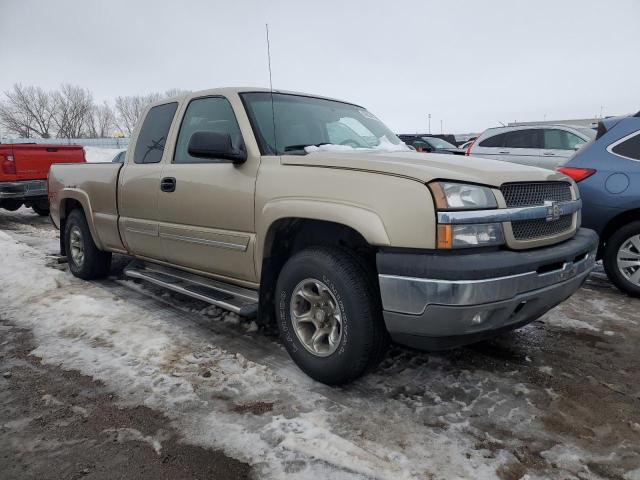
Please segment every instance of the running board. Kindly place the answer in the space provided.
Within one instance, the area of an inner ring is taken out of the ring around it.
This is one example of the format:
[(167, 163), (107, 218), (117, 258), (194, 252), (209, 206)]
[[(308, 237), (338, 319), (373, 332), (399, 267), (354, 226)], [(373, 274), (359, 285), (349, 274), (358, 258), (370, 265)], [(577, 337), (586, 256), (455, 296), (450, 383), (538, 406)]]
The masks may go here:
[(258, 309), (258, 292), (253, 290), (215, 280), (168, 267), (134, 260), (125, 268), (124, 273), (127, 277), (136, 278), (214, 305), (244, 317), (256, 318)]

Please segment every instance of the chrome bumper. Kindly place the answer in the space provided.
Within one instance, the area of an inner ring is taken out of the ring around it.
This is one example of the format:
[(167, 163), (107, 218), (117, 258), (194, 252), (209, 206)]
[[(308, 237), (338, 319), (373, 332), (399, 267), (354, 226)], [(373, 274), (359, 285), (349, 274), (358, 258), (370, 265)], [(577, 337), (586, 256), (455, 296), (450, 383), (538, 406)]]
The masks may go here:
[(390, 275), (379, 275), (380, 290), (384, 310), (411, 315), (422, 315), (429, 305), (468, 306), (498, 302), (511, 299), (522, 294), (561, 283), (576, 277), (586, 277), (595, 265), (596, 251), (585, 253), (585, 257), (575, 262), (564, 262), (558, 269), (542, 273), (534, 271), (515, 275), (479, 280), (446, 280), (406, 277)]
[(536, 319), (571, 296), (583, 283), (595, 264), (598, 237), (592, 230), (580, 229), (572, 239), (549, 247), (520, 251), (499, 250), (464, 254), (451, 254), (381, 251), (376, 255), (384, 320), (389, 333), (396, 342), (425, 350), (441, 350), (479, 341), (526, 324)]
[(0, 182), (0, 199), (7, 199), (31, 197), (47, 196), (47, 180), (29, 180), (27, 181), (5, 182)]

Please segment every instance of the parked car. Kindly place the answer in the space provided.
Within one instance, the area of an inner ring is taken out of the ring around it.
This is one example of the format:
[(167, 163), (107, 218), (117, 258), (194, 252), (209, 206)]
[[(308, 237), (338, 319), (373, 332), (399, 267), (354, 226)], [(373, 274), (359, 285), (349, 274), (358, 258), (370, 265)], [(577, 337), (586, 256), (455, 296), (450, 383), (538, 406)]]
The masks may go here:
[(124, 151), (119, 151), (113, 158), (111, 161), (113, 163), (124, 163), (126, 152), (126, 150), (122, 150)]
[[(323, 383), (340, 384), (355, 379), (381, 360), (388, 338), (419, 348), (442, 349), (480, 340), (531, 322), (578, 290), (593, 266), (598, 235), (579, 226), (580, 203), (573, 181), (560, 173), (479, 159), (411, 152), (383, 123), (362, 107), (326, 98), (253, 89), (214, 89), (158, 102), (147, 107), (134, 131), (124, 164), (53, 165), (49, 178), (52, 220), (61, 230), (61, 249), (74, 276), (90, 280), (108, 275), (112, 251), (134, 258), (125, 274), (206, 301), (242, 315), (277, 325), (287, 351), (304, 372)], [(334, 137), (335, 123), (347, 124), (353, 138)], [(368, 147), (357, 149), (344, 143), (348, 140)]]
[(611, 118), (600, 121), (596, 139), (578, 151), (575, 155), (560, 171), (573, 178), (578, 184), (584, 207), (582, 217), (583, 224), (599, 233), (600, 239), (599, 256), (611, 281), (619, 288), (630, 295), (640, 298), (640, 113), (632, 116)]
[(405, 143), (413, 147), (420, 152), (438, 153), (464, 155), (465, 151), (453, 144), (441, 138), (424, 135), (399, 134), (398, 137)]
[(545, 125), (534, 126), (520, 126), (492, 128), (485, 130), (467, 150), (466, 154), (475, 157), (482, 157), (550, 169), (554, 169), (563, 164), (582, 146), (594, 138), (596, 133), (592, 128), (563, 125)]
[(50, 166), (55, 163), (79, 163), (86, 162), (83, 147), (78, 145), (28, 144), (0, 144), (0, 208), (12, 211), (18, 210), (23, 204), (32, 208), (38, 215), (45, 216), (49, 215), (49, 205), (47, 197), (47, 185), (46, 181)]

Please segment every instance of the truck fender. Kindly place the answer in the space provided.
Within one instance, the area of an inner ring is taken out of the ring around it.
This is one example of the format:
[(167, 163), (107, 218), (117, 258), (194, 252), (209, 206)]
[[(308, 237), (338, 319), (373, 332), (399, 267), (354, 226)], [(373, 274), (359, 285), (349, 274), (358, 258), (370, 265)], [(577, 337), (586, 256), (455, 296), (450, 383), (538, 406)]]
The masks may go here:
[(347, 226), (355, 230), (371, 245), (385, 246), (390, 244), (390, 240), (382, 220), (376, 212), (356, 205), (331, 201), (299, 198), (284, 198), (267, 202), (257, 220), (257, 229), (256, 255), (257, 263), (260, 264), (263, 256), (267, 234), (270, 228), (276, 221), (286, 218), (300, 218), (333, 222)]
[(60, 207), (61, 239), (64, 234), (62, 230), (63, 220), (66, 216), (66, 212), (65, 205), (68, 200), (74, 200), (80, 203), (82, 208), (94, 242), (98, 249), (102, 250), (103, 246), (98, 235), (94, 222), (94, 215), (88, 195), (84, 192), (78, 189), (64, 188), (59, 194), (60, 199), (59, 202)]

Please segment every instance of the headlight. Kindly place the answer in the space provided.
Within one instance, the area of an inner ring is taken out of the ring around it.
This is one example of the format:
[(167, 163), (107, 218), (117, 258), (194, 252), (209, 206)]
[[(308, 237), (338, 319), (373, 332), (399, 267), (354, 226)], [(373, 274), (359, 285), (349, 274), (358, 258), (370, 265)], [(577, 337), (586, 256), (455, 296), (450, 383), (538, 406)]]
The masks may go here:
[(434, 196), (436, 207), (439, 210), (453, 210), (484, 209), (497, 208), (497, 203), (491, 188), (466, 184), (446, 182), (434, 182), (428, 185)]
[(437, 245), (439, 249), (466, 248), (501, 245), (505, 242), (501, 223), (491, 223), (489, 224), (472, 224), (454, 225), (444, 224), (438, 225), (437, 238)]
[[(450, 182), (433, 182), (428, 185), (434, 196), (436, 209), (440, 211), (455, 210), (477, 210), (498, 208), (497, 202), (491, 188), (481, 186)], [(502, 223), (487, 223), (485, 224), (438, 224), (437, 229), (437, 248), (442, 249), (466, 248), (501, 245), (505, 243)]]

